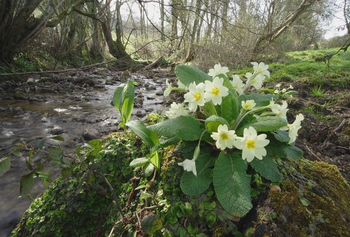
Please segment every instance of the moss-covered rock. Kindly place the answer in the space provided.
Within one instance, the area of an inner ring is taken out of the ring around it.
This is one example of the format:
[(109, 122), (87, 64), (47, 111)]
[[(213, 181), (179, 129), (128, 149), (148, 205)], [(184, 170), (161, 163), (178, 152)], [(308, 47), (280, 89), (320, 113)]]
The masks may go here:
[(280, 184), (281, 191), (274, 192), (270, 192), (268, 197), (258, 209), (260, 223), (256, 226), (262, 225), (265, 227), (264, 236), (315, 236), (319, 237), (334, 236), (350, 237), (350, 187), (339, 172), (337, 167), (323, 162), (316, 162), (305, 160), (293, 163), (285, 170), (288, 172), (287, 179)]
[(203, 194), (197, 197), (184, 196), (180, 188), (180, 179), (184, 169), (176, 164), (181, 161), (174, 145), (160, 150), (162, 157), (160, 170), (156, 170), (147, 178), (143, 169), (134, 170), (128, 165), (132, 159), (149, 155), (149, 149), (131, 133), (118, 133), (111, 135), (103, 141), (103, 145), (99, 152), (81, 150), (81, 162), (75, 165), (69, 178), (59, 178), (53, 184), (41, 197), (37, 198), (26, 212), (17, 228), (12, 232), (12, 236), (179, 236), (274, 236), (349, 236), (350, 204), (350, 188), (335, 167), (326, 163), (303, 160), (298, 162), (281, 163), (281, 170), (285, 171), (286, 179), (270, 190), (263, 184), (256, 188), (261, 192), (254, 199), (254, 208), (246, 217), (239, 219), (230, 216), (219, 204), (211, 187)]

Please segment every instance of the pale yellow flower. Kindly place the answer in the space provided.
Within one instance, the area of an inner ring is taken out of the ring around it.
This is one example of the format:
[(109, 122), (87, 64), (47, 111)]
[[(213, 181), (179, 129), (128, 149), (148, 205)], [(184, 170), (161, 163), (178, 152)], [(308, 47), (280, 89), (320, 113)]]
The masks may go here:
[(297, 134), (299, 130), (302, 126), (301, 125), (301, 121), (305, 119), (304, 118), (303, 114), (298, 114), (296, 117), (295, 121), (291, 124), (286, 125), (288, 126), (290, 140), (289, 143), (290, 144), (294, 142), (295, 142), (296, 138), (297, 138), (298, 134)]
[(204, 96), (206, 101), (213, 101), (213, 105), (217, 105), (222, 103), (222, 97), (224, 97), (228, 95), (228, 88), (224, 86), (223, 85), (224, 79), (217, 77), (216, 76), (213, 80), (213, 81), (206, 80), (205, 83), (205, 91)]
[(189, 107), (190, 111), (196, 111), (198, 106), (203, 106), (205, 103), (206, 102), (204, 98), (205, 86), (205, 84), (203, 83), (199, 83), (197, 86), (194, 82), (189, 85), (189, 92), (184, 95), (185, 100), (184, 101), (189, 103)]
[(214, 68), (209, 70), (209, 71), (208, 75), (214, 78), (216, 76), (222, 74), (227, 75), (225, 74), (229, 72), (228, 67), (222, 67), (220, 63), (215, 65), (214, 64)]
[(262, 134), (258, 135), (256, 131), (253, 127), (249, 127), (244, 129), (244, 134), (243, 138), (237, 137), (236, 141), (234, 142), (234, 146), (238, 147), (237, 148), (242, 150), (242, 158), (243, 160), (247, 160), (247, 162), (251, 162), (255, 157), (260, 160), (262, 160), (264, 156), (266, 156), (267, 153), (265, 148), (264, 147), (268, 145), (270, 141), (266, 139), (267, 135), (266, 134)]
[(195, 160), (194, 159), (190, 160), (189, 159), (185, 159), (183, 162), (179, 163), (178, 164), (178, 165), (183, 166), (184, 170), (190, 172), (192, 172), (196, 177), (197, 175)]
[(172, 119), (181, 116), (189, 116), (189, 110), (183, 106), (185, 105), (183, 104), (178, 104), (175, 102), (174, 101), (171, 105), (171, 108), (170, 106), (169, 111), (165, 112), (165, 115), (169, 117), (168, 118)]
[(213, 132), (211, 135), (211, 137), (217, 142), (215, 143), (217, 148), (223, 150), (227, 148), (233, 148), (233, 145), (236, 138), (236, 135), (234, 130), (228, 130), (228, 129), (227, 125), (223, 124), (225, 125), (219, 125), (218, 128), (217, 132)]
[(243, 101), (242, 100), (241, 105), (244, 110), (252, 110), (256, 105), (255, 101), (253, 100), (246, 100), (248, 101)]

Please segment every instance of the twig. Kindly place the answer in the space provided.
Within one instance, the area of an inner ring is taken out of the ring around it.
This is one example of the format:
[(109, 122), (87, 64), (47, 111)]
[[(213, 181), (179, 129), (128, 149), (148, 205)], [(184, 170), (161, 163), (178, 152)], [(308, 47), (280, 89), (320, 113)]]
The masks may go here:
[(311, 154), (312, 155), (318, 160), (321, 161), (323, 160), (317, 156), (306, 144), (305, 146), (307, 149)]

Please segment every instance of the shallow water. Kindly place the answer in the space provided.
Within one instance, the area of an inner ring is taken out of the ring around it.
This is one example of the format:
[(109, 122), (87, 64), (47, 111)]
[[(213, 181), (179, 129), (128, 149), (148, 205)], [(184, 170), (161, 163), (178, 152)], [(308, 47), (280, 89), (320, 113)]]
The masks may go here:
[[(10, 151), (14, 144), (23, 141), (32, 141), (36, 142), (41, 139), (52, 136), (56, 134), (64, 138), (64, 142), (58, 142), (51, 139), (47, 141), (53, 145), (64, 147), (65, 152), (74, 151), (76, 146), (84, 142), (82, 134), (90, 129), (96, 129), (101, 136), (109, 133), (118, 130), (119, 116), (118, 112), (111, 104), (114, 92), (117, 85), (104, 85), (104, 89), (83, 90), (65, 94), (28, 94), (29, 100), (0, 100), (0, 157), (2, 157)], [(11, 161), (12, 165), (10, 170), (0, 178), (0, 237), (7, 236), (20, 219), (24, 211), (29, 207), (31, 200), (27, 197), (19, 197), (20, 184), (19, 180), (22, 175), (29, 173), (26, 167), (24, 158), (18, 158), (13, 156)], [(132, 119), (138, 119), (135, 113), (144, 114), (144, 110), (151, 111), (159, 111), (164, 110), (162, 93), (165, 79), (159, 81), (143, 77), (132, 78), (140, 83), (135, 88), (137, 98), (142, 98), (143, 106), (134, 109)], [(35, 186), (30, 196), (35, 197), (45, 189), (39, 180), (36, 180)]]

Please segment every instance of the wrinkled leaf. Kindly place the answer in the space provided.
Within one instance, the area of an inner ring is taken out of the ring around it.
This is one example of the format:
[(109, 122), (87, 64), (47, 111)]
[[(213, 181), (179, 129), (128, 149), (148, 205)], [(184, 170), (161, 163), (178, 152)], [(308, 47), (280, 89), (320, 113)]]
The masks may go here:
[(145, 176), (147, 177), (151, 176), (154, 170), (155, 166), (151, 163), (149, 163), (146, 167), (144, 173), (145, 171)]
[(179, 117), (172, 119), (166, 120), (160, 123), (154, 125), (148, 126), (149, 129), (157, 133), (162, 136), (171, 137), (177, 136), (180, 140), (191, 141), (197, 140), (200, 138), (202, 131), (200, 128), (200, 122), (196, 119), (192, 117), (186, 116), (179, 116)]
[(227, 96), (223, 98), (221, 108), (221, 116), (224, 118), (230, 123), (236, 119), (239, 113), (239, 103), (237, 98), (233, 96)]
[(287, 145), (282, 148), (284, 153), (285, 153), (285, 154), (290, 160), (297, 161), (303, 156), (303, 152), (302, 150), (298, 148), (293, 145)]
[(272, 133), (277, 140), (281, 142), (289, 142), (290, 138), (287, 131), (284, 131), (278, 130)]
[(254, 159), (250, 164), (254, 170), (260, 174), (263, 177), (273, 182), (277, 182), (281, 180), (283, 177), (283, 176), (278, 169), (276, 164), (274, 160), (271, 158), (267, 156), (262, 159), (263, 160), (255, 159)]
[(224, 118), (214, 115), (211, 116), (205, 120), (205, 124), (206, 128), (209, 132), (209, 133), (216, 132), (219, 125), (222, 125), (226, 124), (229, 128), (229, 124)]
[(239, 217), (246, 215), (252, 207), (250, 192), (250, 176), (246, 174), (246, 170), (247, 166), (240, 156), (236, 153), (232, 153), (231, 155), (226, 155), (223, 153), (221, 153), (215, 163), (215, 166), (213, 172), (213, 182), (216, 195), (223, 208), (232, 215)]
[(260, 117), (256, 120), (249, 122), (240, 127), (239, 128), (237, 132), (238, 134), (243, 133), (244, 128), (247, 128), (252, 127), (258, 132), (267, 132), (276, 130), (283, 127), (287, 126), (287, 122), (285, 119), (278, 117), (272, 116), (268, 116), (266, 117)]
[(157, 134), (151, 130), (147, 128), (143, 122), (141, 121), (131, 121), (126, 124), (126, 125), (141, 138), (144, 142), (150, 146), (154, 146), (158, 144), (159, 144), (159, 139)]
[(254, 100), (257, 106), (267, 106), (273, 98), (274, 102), (275, 101), (279, 98), (277, 95), (269, 94), (264, 94), (250, 93), (252, 94), (243, 95), (239, 96), (239, 100), (242, 101), (250, 100)]
[(178, 65), (175, 69), (175, 73), (177, 77), (184, 85), (188, 85), (194, 82), (197, 84), (202, 83), (200, 82), (205, 82), (205, 80), (211, 80), (211, 77), (206, 73), (197, 68), (191, 66), (185, 65)]
[(214, 158), (208, 153), (201, 153), (196, 161), (196, 164), (197, 176), (196, 176), (191, 172), (184, 171), (182, 177), (181, 176), (180, 187), (184, 194), (191, 196), (196, 196), (201, 194), (206, 190), (207, 190), (210, 185), (212, 181), (212, 168), (209, 167), (213, 164)]

